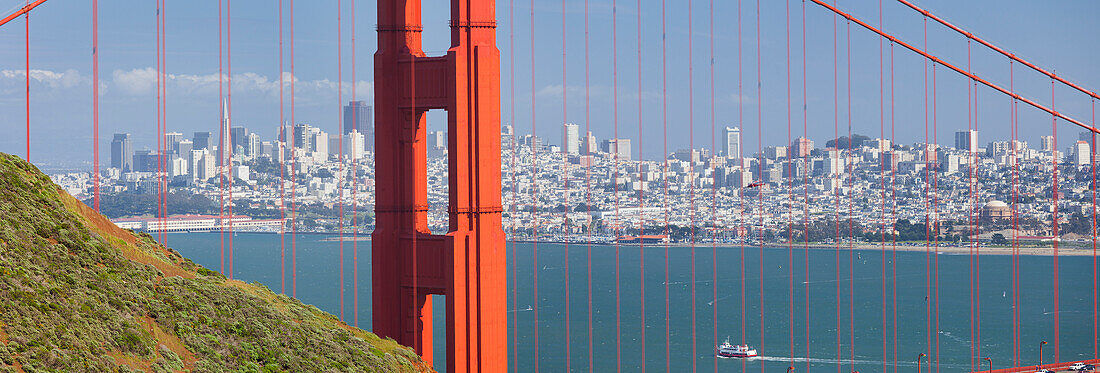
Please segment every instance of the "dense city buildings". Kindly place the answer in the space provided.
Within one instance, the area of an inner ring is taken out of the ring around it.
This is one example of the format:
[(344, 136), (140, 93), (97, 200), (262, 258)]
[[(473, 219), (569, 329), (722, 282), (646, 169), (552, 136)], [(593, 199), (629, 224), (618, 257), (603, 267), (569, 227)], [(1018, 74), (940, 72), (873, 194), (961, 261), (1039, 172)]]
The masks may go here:
[[(959, 131), (955, 147), (927, 143), (901, 144), (885, 139), (860, 136), (825, 139), (795, 139), (789, 144), (764, 146), (759, 153), (744, 150), (739, 127), (725, 127), (721, 149), (679, 149), (659, 159), (633, 160), (629, 138), (598, 139), (575, 123), (562, 124), (560, 145), (530, 134), (518, 134), (508, 125), (501, 128), (505, 227), (517, 239), (577, 240), (610, 241), (620, 237), (662, 236), (669, 227), (686, 227), (697, 222), (697, 240), (738, 241), (781, 241), (790, 236), (809, 235), (813, 242), (842, 240), (873, 241), (885, 234), (880, 230), (903, 221), (930, 229), (929, 234), (948, 243), (1006, 233), (1006, 221), (1015, 216), (1019, 237), (1047, 237), (1052, 235), (1052, 184), (1022, 180), (1052, 180), (1054, 164), (1058, 164), (1058, 209), (1061, 221), (1070, 221), (1091, 210), (1088, 176), (1095, 152), (1088, 134), (1055, 150), (1052, 137), (1039, 137), (1040, 149), (1030, 149), (1026, 141), (995, 140), (979, 148), (975, 131)], [(228, 150), (210, 142), (210, 132), (197, 132), (191, 140), (176, 132), (166, 135), (165, 165), (171, 193), (202, 196), (216, 204), (224, 194), (216, 176), (223, 171), (232, 178), (234, 212), (248, 211), (256, 219), (273, 219), (292, 201), (295, 207), (312, 213), (299, 217), (302, 230), (333, 230), (337, 221), (333, 206), (356, 204), (362, 212), (374, 209), (373, 155), (366, 134), (357, 130), (334, 135), (308, 123), (286, 123), (269, 138), (244, 126), (232, 127), (222, 118)], [(134, 151), (129, 134), (116, 134), (112, 143), (111, 167), (102, 173), (105, 202), (117, 195), (155, 193), (159, 154), (150, 150)], [(447, 230), (447, 134), (441, 130), (425, 133), (428, 156), (428, 225), (434, 232)], [(88, 176), (55, 175), (56, 180), (76, 195), (88, 195)], [(837, 237), (832, 229), (815, 229), (815, 225), (836, 224), (837, 218), (854, 227), (852, 236)], [(219, 169), (218, 155), (232, 151), (231, 166)], [(671, 229), (669, 241), (687, 240), (686, 231)], [(361, 228), (368, 229), (372, 221), (364, 215)], [(536, 231), (529, 222), (543, 222)], [(142, 218), (137, 213), (119, 216)]]

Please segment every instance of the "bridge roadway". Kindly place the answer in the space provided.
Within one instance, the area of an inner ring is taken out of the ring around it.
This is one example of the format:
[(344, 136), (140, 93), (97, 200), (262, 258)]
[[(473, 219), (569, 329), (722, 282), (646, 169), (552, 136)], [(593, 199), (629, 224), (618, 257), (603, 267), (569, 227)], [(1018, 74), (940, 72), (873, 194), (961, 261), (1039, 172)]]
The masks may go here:
[(971, 373), (1025, 373), (1040, 372), (1045, 369), (1058, 373), (1067, 372), (1077, 372), (1069, 369), (1069, 367), (1076, 363), (1091, 364), (1100, 366), (1100, 359), (1092, 359), (1089, 360), (1062, 362), (1039, 365), (1034, 365), (1019, 367), (988, 370), (982, 369)]

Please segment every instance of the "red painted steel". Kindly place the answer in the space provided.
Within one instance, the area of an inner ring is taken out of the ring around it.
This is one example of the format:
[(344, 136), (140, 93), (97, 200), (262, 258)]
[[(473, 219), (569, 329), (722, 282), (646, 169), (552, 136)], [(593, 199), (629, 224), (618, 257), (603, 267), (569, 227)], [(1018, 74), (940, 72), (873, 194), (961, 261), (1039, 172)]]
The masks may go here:
[(19, 17), (28, 14), (33, 9), (39, 5), (45, 2), (47, 0), (38, 0), (34, 2), (26, 5), (15, 12), (7, 16), (0, 21), (0, 27)]
[(904, 42), (889, 34), (856, 18), (821, 0), (809, 0), (879, 35), (884, 38), (904, 47), (932, 61), (937, 65), (941, 65), (950, 69), (970, 79), (983, 84), (1003, 94), (1007, 95), (1060, 119), (1065, 120), (1086, 130), (1096, 133), (1100, 131), (1094, 127), (1067, 116), (1043, 105), (1014, 93), (1002, 87), (960, 68), (909, 44)]
[[(375, 134), (377, 185), (376, 228), (372, 235), (373, 332), (414, 348), (427, 362), (433, 361), (430, 294), (447, 295), (448, 372), (504, 372), (507, 368), (506, 282), (504, 233), (501, 225), (499, 71), (494, 0), (451, 0), (451, 47), (444, 56), (426, 57), (421, 48), (420, 0), (384, 0), (378, 2), (378, 50), (375, 55), (375, 88), (380, 94), (375, 94), (376, 121)], [(425, 112), (431, 109), (448, 110), (449, 176), (449, 232), (445, 235), (432, 235), (427, 226)], [(412, 262), (410, 249), (415, 239), (419, 256)], [(418, 85), (412, 86), (408, 78), (414, 73)]]
[(898, 0), (898, 1), (929, 18), (930, 18), (965, 36), (969, 39), (973, 40), (1005, 56), (1055, 80), (1090, 96), (1095, 99), (1100, 99), (1100, 95), (1077, 85), (1039, 67), (1018, 57), (1014, 54), (1008, 52), (944, 20), (906, 0)]
[[(23, 10), (23, 14), (25, 21), (25, 109), (26, 153), (25, 160), (30, 163), (30, 139), (31, 135), (30, 130), (30, 72), (30, 54), (29, 56), (30, 47), (29, 16), (29, 12)], [(23, 9), (29, 9), (31, 5), (27, 4)]]

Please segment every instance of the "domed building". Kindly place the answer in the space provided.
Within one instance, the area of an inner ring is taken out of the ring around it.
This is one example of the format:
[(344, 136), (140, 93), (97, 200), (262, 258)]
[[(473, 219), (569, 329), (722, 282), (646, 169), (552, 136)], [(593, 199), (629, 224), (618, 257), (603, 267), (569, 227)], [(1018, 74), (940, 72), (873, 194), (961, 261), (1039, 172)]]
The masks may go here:
[(1008, 219), (1012, 218), (1012, 211), (1010, 206), (1003, 202), (998, 200), (993, 200), (984, 205), (981, 209), (980, 214), (983, 219), (989, 219), (994, 221)]

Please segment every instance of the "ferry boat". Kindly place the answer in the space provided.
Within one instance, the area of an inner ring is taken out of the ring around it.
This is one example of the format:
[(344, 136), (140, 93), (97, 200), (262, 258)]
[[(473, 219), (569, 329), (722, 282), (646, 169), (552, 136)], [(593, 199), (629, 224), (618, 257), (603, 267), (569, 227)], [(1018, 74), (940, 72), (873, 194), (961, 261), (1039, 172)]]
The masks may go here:
[(729, 341), (728, 336), (724, 343), (718, 347), (718, 357), (739, 358), (749, 358), (758, 356), (757, 350), (747, 345), (732, 345)]

